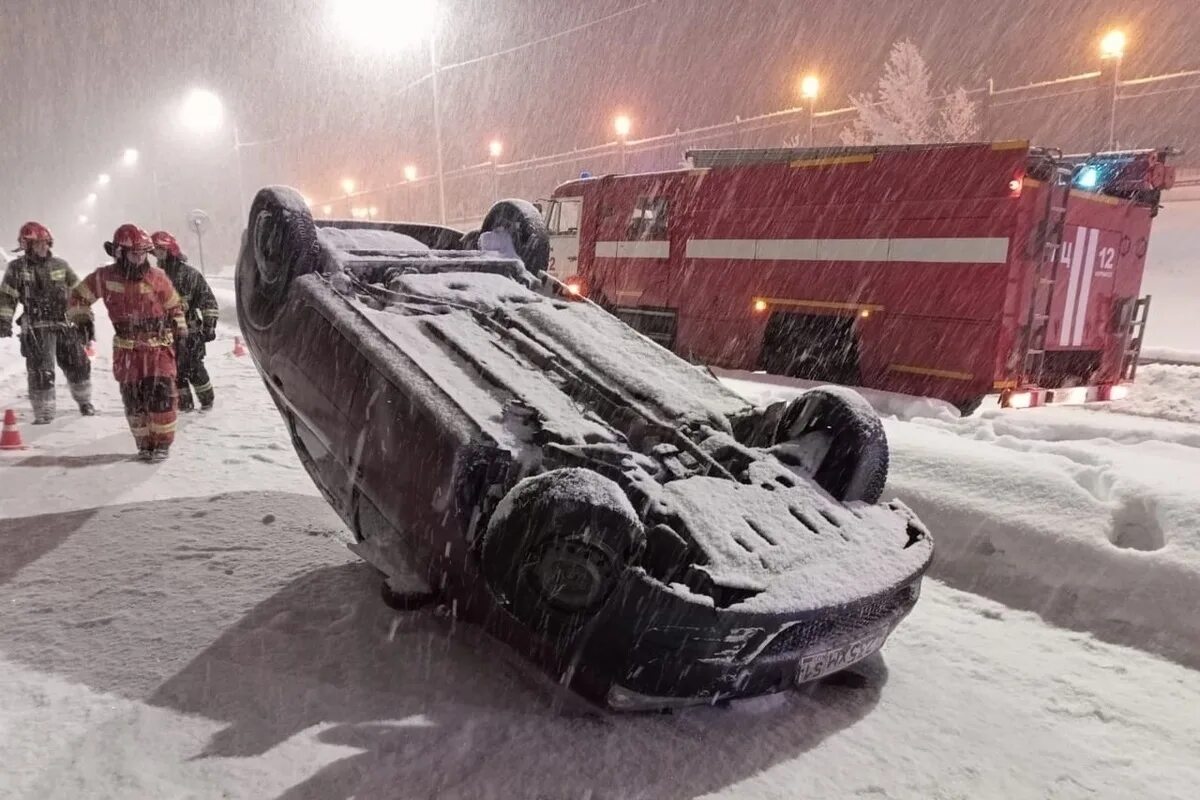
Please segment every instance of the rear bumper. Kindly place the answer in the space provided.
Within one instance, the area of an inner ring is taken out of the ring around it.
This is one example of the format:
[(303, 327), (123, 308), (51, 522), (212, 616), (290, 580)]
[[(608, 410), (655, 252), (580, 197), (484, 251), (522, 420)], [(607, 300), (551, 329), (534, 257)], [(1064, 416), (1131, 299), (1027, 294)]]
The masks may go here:
[(797, 614), (747, 614), (728, 609), (717, 609), (687, 600), (638, 573), (637, 580), (627, 581), (588, 634), (577, 668), (570, 679), (575, 690), (614, 710), (645, 710), (682, 707), (781, 691), (847, 668), (877, 651), (918, 600), (921, 577), (919, 573), (889, 591), (839, 606)]
[(1026, 408), (1050, 405), (1076, 405), (1093, 402), (1104, 402), (1124, 399), (1128, 393), (1128, 384), (1100, 384), (1098, 385), (1054, 388), (1031, 387), (1007, 390), (1000, 394), (1000, 405), (1005, 408)]

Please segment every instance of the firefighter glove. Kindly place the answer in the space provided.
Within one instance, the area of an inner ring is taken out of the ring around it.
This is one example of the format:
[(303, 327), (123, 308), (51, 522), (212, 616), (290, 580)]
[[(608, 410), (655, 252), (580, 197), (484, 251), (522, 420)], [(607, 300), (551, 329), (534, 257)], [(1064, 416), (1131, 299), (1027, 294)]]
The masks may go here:
[(84, 342), (95, 341), (95, 325), (93, 320), (84, 319), (75, 323), (76, 328)]
[(6, 320), (1, 322), (0, 323), (0, 338), (5, 338), (13, 336), (12, 322)]

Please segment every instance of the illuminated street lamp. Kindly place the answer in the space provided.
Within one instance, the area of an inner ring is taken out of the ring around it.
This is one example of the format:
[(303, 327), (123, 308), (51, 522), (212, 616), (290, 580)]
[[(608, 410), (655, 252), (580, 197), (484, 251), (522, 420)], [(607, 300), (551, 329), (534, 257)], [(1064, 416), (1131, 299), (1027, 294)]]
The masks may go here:
[(384, 52), (395, 52), (422, 41), (428, 44), (432, 95), (439, 210), (439, 222), (444, 225), (446, 221), (446, 207), (441, 110), (438, 78), (441, 68), (438, 64), (436, 34), (440, 12), (436, 0), (408, 0), (402, 3), (391, 0), (327, 0), (331, 21), (343, 36), (365, 51)]
[(1115, 29), (1110, 31), (1102, 37), (1100, 44), (1101, 54), (1102, 58), (1112, 58), (1119, 59), (1123, 57), (1127, 42), (1127, 38), (1124, 32), (1118, 29)]
[(106, 186), (110, 183), (111, 179), (110, 175), (106, 173), (101, 173), (97, 178), (97, 185), (102, 187)]
[(136, 165), (139, 159), (139, 151), (134, 148), (126, 148), (122, 155), (122, 161), (125, 166), (131, 167)]
[(327, 218), (331, 216), (333, 209), (332, 205), (327, 204), (322, 206), (321, 210), (323, 215)]
[(489, 155), (493, 162), (501, 156), (503, 152), (503, 145), (501, 141), (497, 140), (492, 140), (488, 146)]
[(340, 183), (340, 187), (347, 196), (353, 194), (357, 186), (356, 181), (351, 178), (343, 178)]
[(98, 198), (97, 194), (94, 192), (92, 192), (87, 195), (85, 199), (85, 203), (90, 206), (93, 206), (96, 202)]
[(85, 215), (78, 215), (78, 223), (81, 225), (86, 225), (88, 222), (88, 217)]
[(411, 182), (416, 180), (418, 176), (418, 172), (415, 165), (410, 164), (403, 167), (403, 175), (406, 181)]
[(820, 80), (815, 74), (804, 75), (800, 82), (800, 93), (802, 98), (808, 101), (808, 146), (813, 146), (815, 139), (815, 104), (820, 92)]
[[(207, 89), (194, 87), (184, 98), (179, 111), (179, 119), (183, 126), (196, 135), (207, 135), (215, 132), (223, 126), (226, 114), (224, 103), (218, 95)], [(238, 201), (242, 220), (248, 219), (248, 210), (246, 206), (246, 193), (244, 185), (244, 170), (241, 152), (244, 147), (263, 142), (241, 142), (236, 122), (231, 125), (236, 162)]]
[(1115, 134), (1118, 94), (1120, 79), (1120, 68), (1127, 43), (1126, 33), (1119, 29), (1113, 29), (1104, 35), (1100, 42), (1100, 53), (1102, 61), (1111, 64), (1111, 80), (1110, 89), (1108, 150), (1116, 150), (1116, 138)]

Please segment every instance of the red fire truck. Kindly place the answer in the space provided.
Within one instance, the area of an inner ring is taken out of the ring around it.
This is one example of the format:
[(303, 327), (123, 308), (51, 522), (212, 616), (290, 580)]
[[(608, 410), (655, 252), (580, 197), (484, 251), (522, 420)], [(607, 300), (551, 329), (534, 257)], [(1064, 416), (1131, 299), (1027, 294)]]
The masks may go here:
[(665, 172), (585, 178), (558, 186), (544, 209), (551, 233), (553, 274), (665, 346), (700, 363), (942, 398), (966, 411), (994, 392), (1010, 407), (1117, 398), (1134, 375), (1150, 300), (1139, 295), (1152, 218), (1174, 175), (1166, 149), (1069, 156), (1022, 141), (987, 143), (835, 148), (689, 151), (689, 168)]

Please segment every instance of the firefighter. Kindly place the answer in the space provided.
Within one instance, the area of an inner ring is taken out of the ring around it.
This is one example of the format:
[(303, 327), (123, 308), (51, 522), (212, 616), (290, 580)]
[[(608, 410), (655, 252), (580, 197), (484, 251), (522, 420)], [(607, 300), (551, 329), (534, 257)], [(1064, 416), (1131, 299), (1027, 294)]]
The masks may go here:
[(90, 322), (79, 326), (69, 325), (66, 314), (69, 294), (79, 280), (65, 260), (52, 255), (53, 237), (44, 225), (30, 220), (19, 229), (18, 249), (24, 253), (8, 265), (0, 286), (0, 337), (12, 336), (14, 316), (18, 303), (23, 306), (22, 316), (17, 320), (21, 328), (20, 349), (26, 361), (29, 396), (34, 414), (34, 424), (47, 424), (54, 418), (56, 411), (55, 386), (55, 362), (67, 377), (72, 396), (84, 417), (95, 413), (91, 400), (90, 360), (85, 351), (85, 343), (95, 337)]
[(151, 237), (135, 224), (125, 224), (116, 229), (112, 241), (105, 244), (105, 249), (115, 262), (101, 267), (76, 285), (70, 299), (68, 317), (79, 322), (91, 322), (90, 306), (98, 300), (103, 300), (114, 328), (113, 373), (119, 385), (127, 419), (141, 458), (148, 461), (165, 459), (174, 440), (176, 416), (176, 375), (175, 342), (187, 337), (187, 327), (180, 300), (166, 274), (149, 263), (149, 254), (153, 248)]
[(219, 310), (216, 299), (202, 273), (190, 265), (173, 235), (165, 231), (157, 231), (151, 236), (154, 247), (154, 255), (158, 266), (166, 272), (180, 298), (188, 329), (188, 337), (176, 344), (178, 409), (187, 413), (194, 409), (192, 390), (193, 386), (202, 411), (211, 410), (215, 396), (211, 381), (203, 362), (206, 354), (205, 343), (215, 340)]

